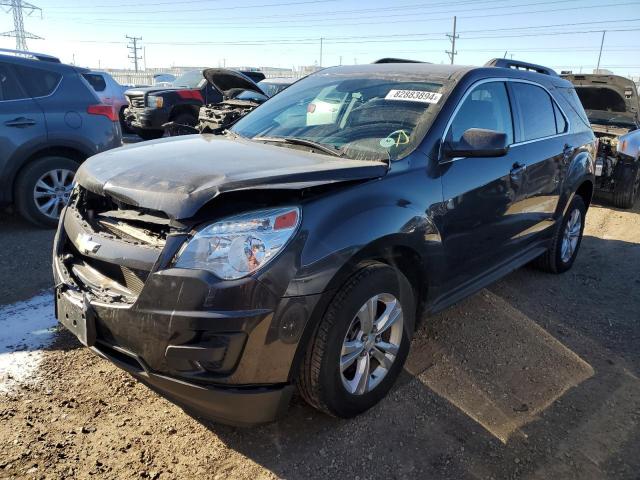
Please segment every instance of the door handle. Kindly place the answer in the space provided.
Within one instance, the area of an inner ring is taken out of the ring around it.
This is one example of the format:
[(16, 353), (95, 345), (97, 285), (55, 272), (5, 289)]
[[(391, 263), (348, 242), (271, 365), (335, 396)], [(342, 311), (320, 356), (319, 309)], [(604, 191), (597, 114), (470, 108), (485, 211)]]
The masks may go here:
[(4, 124), (5, 126), (10, 127), (23, 128), (36, 125), (36, 122), (32, 119), (27, 118), (23, 117), (19, 117), (9, 121), (6, 121)]
[(517, 163), (514, 163), (510, 172), (510, 176), (513, 178), (518, 178), (525, 171), (527, 167), (526, 164), (523, 164), (519, 162), (515, 162)]

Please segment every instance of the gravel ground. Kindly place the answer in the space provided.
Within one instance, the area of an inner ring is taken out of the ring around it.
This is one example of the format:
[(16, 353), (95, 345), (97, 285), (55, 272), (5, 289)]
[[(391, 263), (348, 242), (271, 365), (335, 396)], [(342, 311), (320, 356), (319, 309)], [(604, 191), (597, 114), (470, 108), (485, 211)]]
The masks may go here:
[[(640, 270), (640, 207), (627, 212), (595, 204), (589, 211), (582, 249), (572, 271), (557, 277), (525, 267), (447, 311), (426, 320), (414, 339), (411, 355), (398, 385), (380, 405), (352, 421), (338, 420), (319, 414), (296, 397), (285, 420), (247, 431), (199, 421), (142, 386), (126, 374), (82, 348), (72, 336), (61, 330), (44, 352), (36, 375), (0, 396), (0, 478), (12, 478), (300, 478), (512, 478), (639, 479), (640, 465)], [(50, 283), (49, 249), (52, 233), (34, 229), (6, 215), (0, 218), (0, 305), (28, 298)]]

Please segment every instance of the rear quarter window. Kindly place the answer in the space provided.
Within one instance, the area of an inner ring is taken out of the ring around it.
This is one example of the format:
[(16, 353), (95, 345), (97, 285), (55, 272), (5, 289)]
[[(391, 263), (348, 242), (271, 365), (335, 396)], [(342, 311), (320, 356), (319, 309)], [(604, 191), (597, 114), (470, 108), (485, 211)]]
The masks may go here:
[(52, 94), (55, 90), (60, 82), (62, 75), (56, 72), (46, 70), (39, 68), (15, 65), (15, 68), (20, 82), (31, 97), (44, 97)]
[(520, 123), (522, 135), (521, 141), (529, 141), (551, 136), (556, 134), (556, 121), (554, 111), (554, 106), (550, 96), (543, 88), (527, 83), (512, 82), (511, 86), (515, 96), (515, 101), (518, 106)]
[(96, 92), (102, 92), (106, 90), (106, 82), (103, 76), (98, 74), (83, 74), (83, 76), (88, 82)]

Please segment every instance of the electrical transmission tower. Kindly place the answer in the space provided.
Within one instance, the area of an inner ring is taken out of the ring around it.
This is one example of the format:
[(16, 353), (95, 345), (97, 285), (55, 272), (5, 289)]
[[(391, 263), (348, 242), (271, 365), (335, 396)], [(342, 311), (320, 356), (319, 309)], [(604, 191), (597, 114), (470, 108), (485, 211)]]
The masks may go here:
[(24, 28), (23, 12), (26, 11), (27, 15), (31, 15), (34, 11), (38, 10), (42, 12), (41, 8), (21, 0), (0, 0), (0, 7), (9, 7), (7, 11), (12, 11), (14, 23), (14, 30), (0, 33), (0, 36), (12, 37), (16, 37), (16, 50), (27, 51), (26, 39), (42, 39), (42, 37), (36, 35), (25, 31)]
[(452, 44), (452, 48), (451, 51), (446, 51), (445, 53), (449, 54), (451, 65), (452, 63), (453, 66), (454, 62), (455, 55), (457, 55), (456, 46), (456, 41), (459, 37), (460, 36), (456, 34), (456, 16), (454, 16), (453, 23), (453, 33), (452, 35), (448, 34), (446, 36), (450, 39)]
[(133, 60), (136, 73), (139, 69), (138, 65), (138, 61), (142, 59), (142, 57), (138, 56), (138, 52), (142, 47), (139, 46), (137, 42), (142, 40), (142, 37), (131, 37), (127, 35), (126, 38), (130, 41), (127, 47), (133, 55), (129, 55), (129, 59)]

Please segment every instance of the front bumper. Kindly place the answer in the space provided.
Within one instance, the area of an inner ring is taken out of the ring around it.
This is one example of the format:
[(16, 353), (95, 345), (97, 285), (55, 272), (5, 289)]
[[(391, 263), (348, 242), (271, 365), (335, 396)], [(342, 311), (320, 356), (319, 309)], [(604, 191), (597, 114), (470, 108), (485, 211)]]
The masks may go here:
[(163, 130), (163, 125), (169, 121), (170, 111), (164, 108), (140, 108), (128, 107), (124, 113), (125, 117), (128, 118), (130, 125), (135, 128), (154, 130)]
[[(60, 322), (96, 353), (108, 359), (172, 401), (199, 416), (234, 425), (250, 425), (274, 420), (285, 411), (292, 392), (292, 373), (298, 348), (307, 323), (321, 295), (282, 298), (258, 280), (249, 278), (233, 282), (222, 281), (205, 271), (176, 269), (163, 264), (163, 258), (172, 258), (171, 252), (157, 253), (157, 259), (147, 250), (129, 245), (117, 246), (118, 240), (92, 231), (70, 204), (65, 213), (55, 240), (53, 266), (56, 285), (56, 314)], [(142, 269), (154, 264), (135, 300), (127, 303), (106, 297), (90, 287), (100, 280), (102, 264), (125, 263), (124, 268)], [(79, 253), (76, 239), (88, 235), (102, 246), (95, 252)], [(93, 277), (76, 266), (87, 262), (96, 269)], [(180, 242), (172, 246), (168, 241), (165, 250), (178, 249)], [(84, 272), (80, 279), (77, 272)]]

